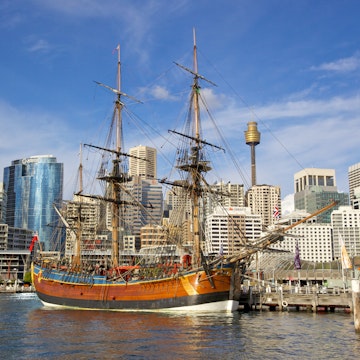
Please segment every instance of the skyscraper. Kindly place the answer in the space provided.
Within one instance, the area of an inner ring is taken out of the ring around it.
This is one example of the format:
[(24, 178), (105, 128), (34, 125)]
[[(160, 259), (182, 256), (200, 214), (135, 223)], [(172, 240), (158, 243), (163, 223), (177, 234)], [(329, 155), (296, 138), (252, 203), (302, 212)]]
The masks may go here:
[(210, 253), (215, 253), (227, 255), (231, 255), (241, 250), (245, 243), (254, 241), (261, 236), (262, 226), (261, 215), (257, 214), (252, 214), (250, 208), (242, 207), (229, 207), (227, 208), (219, 206), (207, 217), (205, 227), (206, 235), (205, 252)]
[(125, 195), (124, 200), (136, 205), (127, 205), (124, 215), (123, 213), (124, 221), (124, 233), (127, 235), (134, 235), (136, 238), (136, 248), (140, 249), (140, 237), (141, 227), (151, 224), (152, 225), (160, 225), (163, 212), (163, 197), (162, 186), (154, 179), (144, 179), (139, 176), (133, 176), (132, 180), (125, 185), (129, 193)]
[(7, 200), (6, 192), (4, 190), (4, 184), (0, 182), (0, 224), (5, 223), (5, 221), (6, 211), (5, 211)]
[(128, 192), (128, 201), (137, 203), (142, 206), (128, 206), (124, 214), (125, 224), (124, 228), (125, 234), (134, 235), (136, 239), (136, 248), (140, 249), (140, 231), (141, 227), (151, 224), (160, 225), (163, 211), (163, 197), (162, 188), (156, 179), (157, 173), (157, 163), (156, 159), (157, 155), (156, 149), (146, 146), (140, 145), (130, 149), (129, 152), (131, 156), (129, 159), (129, 173), (132, 179), (126, 185)]
[[(73, 200), (66, 203), (66, 219), (69, 225), (66, 229), (66, 234), (65, 255), (70, 259), (73, 254), (74, 256), (74, 238), (76, 233), (80, 231), (81, 235), (81, 245), (82, 257), (86, 253), (90, 252), (94, 253), (100, 249), (104, 249), (107, 242), (100, 240), (103, 237), (98, 236), (100, 225), (100, 200), (91, 198), (83, 197), (74, 194)], [(81, 218), (81, 232), (79, 228), (79, 218)], [(111, 247), (110, 243), (109, 250)]]
[[(263, 225), (266, 226), (272, 225), (281, 215), (281, 191), (279, 186), (268, 185), (264, 184), (265, 185), (256, 185), (251, 187), (248, 191), (246, 196), (247, 198), (247, 206), (251, 208), (253, 214), (257, 214), (261, 215)], [(274, 209), (276, 208), (278, 212), (278, 216), (274, 217)]]
[(239, 184), (225, 183), (221, 181), (210, 186), (211, 191), (205, 194), (206, 200), (206, 215), (211, 214), (215, 207), (220, 205), (224, 207), (244, 207), (245, 205), (244, 184)]
[(129, 158), (129, 170), (130, 176), (139, 176), (144, 179), (151, 179), (156, 178), (157, 168), (156, 155), (156, 149), (146, 146), (139, 145), (139, 146), (130, 149), (129, 153), (132, 157)]
[(294, 186), (295, 192), (294, 197), (295, 209), (300, 210), (304, 210), (309, 213), (313, 213), (319, 209), (324, 207), (333, 201), (338, 201), (338, 205), (332, 209), (328, 210), (317, 216), (318, 222), (323, 223), (330, 223), (331, 219), (330, 216), (332, 211), (342, 205), (348, 205), (349, 197), (347, 193), (339, 193), (337, 190), (335, 173), (335, 169), (305, 168), (294, 175)]
[(334, 259), (341, 259), (341, 243), (340, 238), (342, 238), (346, 249), (351, 257), (360, 255), (360, 209), (352, 209), (351, 206), (342, 206), (338, 209), (333, 211), (331, 215), (331, 222), (333, 230), (333, 251)]
[[(354, 200), (357, 198), (354, 194), (359, 193), (360, 183), (360, 163), (358, 163), (353, 165), (348, 168), (348, 173), (349, 189), (350, 203), (354, 204)], [(357, 205), (358, 203), (358, 198), (357, 200)]]
[(4, 169), (4, 189), (7, 195), (6, 214), (6, 223), (12, 227), (22, 228), (38, 232), (39, 239), (42, 244), (43, 250), (52, 250), (51, 238), (54, 230), (53, 226), (56, 224), (58, 217), (53, 207), (54, 203), (58, 207), (62, 200), (63, 190), (63, 164), (58, 162), (54, 156), (50, 155), (41, 155), (12, 161), (12, 165)]

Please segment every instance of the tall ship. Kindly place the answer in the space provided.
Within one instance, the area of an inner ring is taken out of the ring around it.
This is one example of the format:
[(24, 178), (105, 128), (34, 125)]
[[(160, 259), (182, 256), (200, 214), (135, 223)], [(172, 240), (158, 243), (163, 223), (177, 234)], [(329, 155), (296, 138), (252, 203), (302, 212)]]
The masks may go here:
[[(266, 234), (251, 246), (245, 244), (240, 252), (227, 256), (220, 254), (204, 254), (203, 208), (204, 202), (204, 194), (210, 189), (204, 177), (211, 169), (210, 163), (205, 157), (205, 147), (221, 148), (202, 139), (200, 117), (200, 81), (209, 81), (198, 72), (196, 39), (194, 31), (193, 58), (193, 69), (176, 64), (192, 75), (192, 80), (189, 109), (186, 128), (188, 132), (170, 131), (181, 140), (182, 148), (177, 149), (176, 169), (183, 174), (182, 180), (173, 182), (164, 179), (159, 182), (172, 187), (178, 187), (190, 201), (186, 241), (175, 241), (170, 228), (164, 229), (162, 235), (166, 240), (166, 245), (157, 246), (147, 252), (140, 253), (130, 258), (124, 253), (123, 215), (126, 207), (140, 205), (127, 200), (128, 192), (125, 185), (131, 178), (123, 165), (126, 160), (133, 155), (124, 152), (122, 141), (122, 112), (124, 105), (123, 98), (130, 97), (121, 90), (121, 81), (120, 46), (118, 46), (117, 81), (117, 89), (98, 83), (116, 94), (114, 106), (114, 127), (116, 131), (116, 147), (111, 149), (99, 146), (87, 145), (112, 155), (112, 171), (101, 172), (97, 179), (106, 184), (104, 196), (85, 194), (81, 188), (78, 194), (79, 198), (92, 198), (108, 203), (106, 209), (111, 211), (111, 250), (103, 265), (97, 266), (89, 263), (82, 251), (81, 222), (85, 221), (84, 216), (78, 215), (76, 229), (73, 233), (74, 246), (71, 258), (66, 261), (42, 256), (41, 250), (31, 266), (32, 281), (38, 296), (45, 306), (85, 309), (128, 311), (194, 311), (229, 312), (238, 310), (237, 288), (249, 258), (254, 254), (282, 238), (285, 229), (277, 228)], [(176, 251), (170, 257), (167, 248), (176, 247)], [(68, 225), (64, 218), (64, 224)]]
[[(199, 80), (204, 78), (198, 74), (197, 63), (196, 43), (194, 34), (193, 70), (184, 68), (192, 74), (193, 81), (191, 90), (192, 134), (175, 133), (190, 145), (175, 167), (186, 174), (186, 180), (173, 185), (181, 186), (191, 199), (191, 229), (187, 246), (169, 261), (156, 251), (152, 254), (153, 258), (150, 262), (148, 253), (146, 257), (138, 257), (131, 264), (122, 257), (121, 244), (121, 216), (125, 202), (121, 194), (124, 189), (124, 183), (129, 180), (129, 174), (122, 172), (122, 163), (126, 157), (130, 156), (123, 151), (121, 142), (122, 136), (122, 119), (123, 97), (128, 97), (120, 88), (121, 69), (120, 62), (120, 46), (118, 46), (118, 83), (116, 89), (104, 85), (116, 94), (115, 108), (117, 139), (115, 149), (96, 148), (113, 153), (113, 168), (111, 173), (102, 175), (100, 180), (107, 183), (105, 200), (111, 204), (112, 212), (112, 243), (111, 258), (104, 269), (91, 269), (83, 263), (80, 244), (81, 238), (79, 233), (75, 237), (74, 255), (70, 264), (62, 265), (60, 261), (55, 261), (40, 257), (32, 263), (32, 280), (38, 296), (45, 306), (52, 306), (91, 309), (122, 310), (188, 310), (231, 311), (238, 309), (238, 303), (232, 296), (234, 277), (234, 264), (224, 264), (218, 259), (210, 261), (203, 253), (203, 236), (200, 224), (204, 174), (211, 170), (209, 162), (204, 159), (203, 146), (212, 145), (201, 139), (200, 133)], [(80, 192), (79, 196), (88, 196)]]

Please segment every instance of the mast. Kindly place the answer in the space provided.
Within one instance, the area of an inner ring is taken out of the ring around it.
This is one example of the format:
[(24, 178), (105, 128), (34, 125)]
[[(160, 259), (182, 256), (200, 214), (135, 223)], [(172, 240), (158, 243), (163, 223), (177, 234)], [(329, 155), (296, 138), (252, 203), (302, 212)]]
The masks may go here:
[[(76, 223), (77, 231), (75, 235), (74, 250), (74, 254), (72, 260), (72, 266), (80, 266), (81, 262), (81, 251), (82, 229), (82, 206), (83, 200), (81, 196), (79, 199), (79, 205), (77, 208), (77, 212)], [(79, 190), (78, 194), (81, 194), (83, 190), (83, 181), (82, 174), (83, 176), (82, 155), (82, 144), (80, 144), (80, 154), (79, 152), (80, 159), (78, 173), (79, 171)], [(55, 209), (64, 223), (69, 230), (69, 223), (65, 222), (61, 214), (55, 206)]]
[(120, 232), (123, 232), (124, 227), (122, 223), (123, 221), (123, 207), (127, 202), (122, 200), (120, 195), (122, 183), (126, 182), (128, 178), (124, 171), (121, 171), (121, 167), (122, 157), (135, 157), (121, 151), (123, 145), (122, 142), (122, 111), (124, 104), (121, 100), (121, 96), (124, 96), (138, 103), (141, 103), (141, 101), (121, 91), (121, 73), (120, 50), (120, 44), (118, 44), (116, 48), (118, 56), (117, 67), (117, 88), (114, 88), (99, 82), (94, 81), (99, 85), (104, 87), (116, 94), (116, 97), (113, 116), (113, 125), (115, 121), (116, 135), (116, 139), (115, 150), (108, 149), (97, 146), (86, 144), (85, 145), (112, 153), (114, 154), (113, 163), (111, 174), (99, 177), (99, 179), (104, 180), (110, 183), (109, 192), (110, 199), (103, 199), (112, 203), (112, 266), (116, 268), (119, 264), (119, 255), (123, 248), (123, 244), (121, 240)]
[(216, 85), (198, 73), (197, 55), (197, 51), (195, 29), (193, 31), (193, 70), (187, 68), (177, 63), (174, 63), (193, 75), (193, 80), (191, 96), (194, 126), (192, 136), (182, 134), (172, 131), (191, 140), (189, 159), (183, 161), (183, 163), (176, 167), (189, 173), (191, 182), (190, 191), (190, 196), (193, 202), (193, 242), (194, 246), (193, 259), (193, 266), (198, 267), (204, 264), (202, 257), (201, 243), (200, 210), (200, 202), (202, 195), (202, 190), (201, 183), (203, 178), (202, 173), (208, 172), (211, 168), (206, 160), (203, 160), (202, 153), (203, 145), (208, 145), (218, 147), (200, 139), (200, 115), (199, 98), (200, 92), (199, 79), (205, 80), (211, 84), (216, 86)]
[[(115, 158), (113, 161), (113, 175), (112, 173), (114, 179), (119, 179), (120, 175), (120, 155), (121, 145), (122, 123), (121, 111), (123, 106), (121, 102), (121, 74), (120, 51), (120, 43), (116, 48), (118, 53), (117, 72), (117, 97), (115, 103), (116, 131), (116, 153)], [(119, 248), (123, 244), (119, 244), (120, 216), (120, 209), (118, 204), (120, 200), (119, 197), (120, 192), (119, 183), (116, 181), (112, 181), (112, 197), (113, 199), (112, 208), (112, 265), (116, 268), (119, 264)]]
[[(198, 267), (201, 262), (201, 249), (200, 236), (199, 201), (200, 179), (197, 172), (198, 171), (196, 167), (192, 167), (191, 173), (193, 184), (193, 213), (194, 248), (194, 262)], [(200, 138), (200, 130), (199, 92), (200, 88), (198, 82), (198, 78), (195, 74), (193, 82), (193, 100), (194, 110), (195, 132), (196, 145), (191, 149), (192, 153), (191, 158), (195, 166), (199, 161), (199, 154), (201, 147), (199, 140)], [(198, 74), (197, 57), (196, 39), (195, 28), (193, 31), (193, 40), (194, 44), (193, 53), (193, 59), (194, 73)]]
[[(195, 135), (196, 139), (200, 139), (199, 124), (200, 118), (198, 97), (200, 88), (198, 84), (198, 76), (195, 75), (194, 78), (193, 90), (194, 94), (194, 105), (195, 127)], [(194, 74), (198, 74), (197, 53), (196, 40), (196, 36), (195, 29), (193, 29), (193, 44), (194, 42), (193, 51), (193, 60)]]
[(82, 155), (82, 144), (80, 144), (80, 156), (79, 173), (79, 193), (82, 193), (83, 191), (83, 172)]

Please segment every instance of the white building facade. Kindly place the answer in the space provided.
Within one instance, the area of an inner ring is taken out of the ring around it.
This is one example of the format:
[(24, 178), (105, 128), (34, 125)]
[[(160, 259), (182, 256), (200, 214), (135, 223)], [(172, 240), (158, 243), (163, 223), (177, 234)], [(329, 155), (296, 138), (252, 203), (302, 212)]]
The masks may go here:
[(347, 251), (349, 256), (351, 257), (360, 255), (360, 209), (354, 209), (350, 206), (340, 206), (339, 209), (333, 211), (331, 215), (331, 223), (333, 230), (333, 247), (334, 259), (339, 259), (341, 252), (340, 237), (342, 237)]
[(131, 157), (129, 157), (129, 172), (130, 176), (139, 176), (145, 179), (152, 179), (156, 178), (157, 170), (157, 154), (156, 149), (148, 146), (139, 145), (139, 146), (131, 148), (129, 151)]
[(213, 213), (208, 216), (205, 223), (205, 252), (209, 254), (212, 253), (227, 255), (233, 254), (240, 250), (246, 241), (252, 242), (259, 238), (261, 234), (262, 225), (261, 220), (261, 216), (252, 214), (251, 213), (251, 208), (241, 207), (228, 208), (216, 207)]
[(281, 191), (279, 186), (267, 185), (255, 185), (250, 188), (247, 193), (247, 206), (250, 207), (253, 214), (257, 214), (261, 216), (263, 225), (268, 226), (273, 224), (278, 220), (274, 216), (274, 209), (276, 208), (279, 214), (279, 217), (281, 217)]
[[(274, 248), (295, 253), (296, 242), (298, 242), (301, 260), (316, 262), (328, 262), (333, 260), (332, 233), (332, 226), (328, 223), (317, 223), (316, 218), (312, 218), (307, 221), (298, 225), (286, 232), (293, 236), (285, 236), (283, 241), (277, 243), (272, 246)], [(295, 211), (282, 220), (288, 220), (289, 225), (294, 223), (299, 220), (303, 219), (310, 215), (310, 214), (304, 211)]]

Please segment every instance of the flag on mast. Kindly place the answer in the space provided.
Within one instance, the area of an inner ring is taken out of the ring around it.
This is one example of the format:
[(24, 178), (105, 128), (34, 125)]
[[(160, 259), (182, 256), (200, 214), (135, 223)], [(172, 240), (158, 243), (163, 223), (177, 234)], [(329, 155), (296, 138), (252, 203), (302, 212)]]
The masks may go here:
[(346, 249), (345, 244), (341, 235), (339, 231), (339, 239), (341, 254), (341, 258), (342, 268), (345, 269), (352, 269), (352, 265), (351, 260), (348, 254)]
[(294, 266), (296, 270), (300, 270), (301, 269), (301, 265), (300, 254), (298, 244), (298, 239), (296, 242), (295, 252), (294, 265)]
[(38, 235), (39, 234), (35, 233), (32, 238), (32, 240), (30, 244), (29, 249), (30, 253), (31, 253), (34, 247), (36, 241), (37, 243), (38, 239)]

